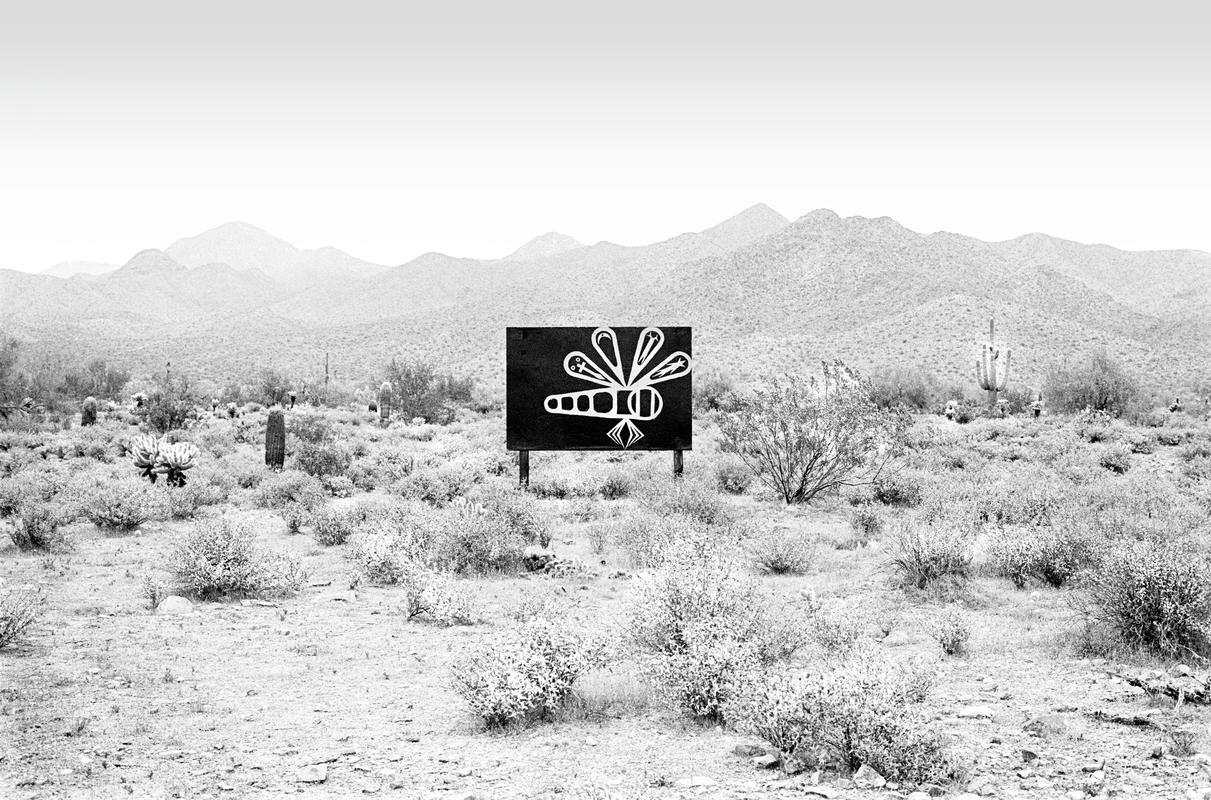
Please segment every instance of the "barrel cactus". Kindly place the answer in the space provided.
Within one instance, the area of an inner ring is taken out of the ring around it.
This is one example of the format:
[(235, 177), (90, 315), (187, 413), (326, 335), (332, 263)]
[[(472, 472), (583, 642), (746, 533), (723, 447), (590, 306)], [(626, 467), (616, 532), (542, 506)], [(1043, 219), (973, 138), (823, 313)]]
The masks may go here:
[(265, 446), (265, 463), (272, 469), (280, 471), (284, 468), (286, 434), (284, 413), (280, 410), (275, 410), (270, 412), (267, 420)]
[(97, 418), (97, 402), (94, 397), (90, 396), (84, 399), (81, 408), (81, 425), (86, 426), (95, 425)]
[(990, 341), (983, 346), (981, 358), (977, 362), (976, 369), (979, 386), (988, 393), (988, 402), (990, 407), (994, 407), (997, 402), (997, 394), (1006, 389), (1011, 352), (1010, 348), (998, 349), (994, 344), (994, 321), (990, 320)]

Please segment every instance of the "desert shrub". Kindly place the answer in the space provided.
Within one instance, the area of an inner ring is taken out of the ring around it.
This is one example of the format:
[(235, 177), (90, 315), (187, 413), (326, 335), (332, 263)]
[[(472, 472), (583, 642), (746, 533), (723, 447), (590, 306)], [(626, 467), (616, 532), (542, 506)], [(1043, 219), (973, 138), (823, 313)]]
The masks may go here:
[(319, 478), (344, 475), (353, 460), (347, 449), (334, 442), (317, 442), (303, 441), (296, 446), (294, 454), (294, 463), (297, 468), (308, 475)]
[(897, 524), (890, 532), (890, 550), (886, 565), (901, 586), (925, 589), (945, 581), (964, 581), (969, 575), (974, 554), (970, 533), (958, 527), (930, 527), (910, 521)]
[(1168, 447), (1176, 447), (1182, 445), (1190, 439), (1191, 431), (1172, 428), (1162, 428), (1156, 432), (1156, 439), (1159, 444)]
[(883, 409), (905, 408), (915, 412), (925, 412), (931, 408), (936, 391), (936, 382), (932, 376), (906, 367), (887, 367), (871, 373), (870, 384), (871, 398), (876, 405)]
[(227, 500), (228, 494), (223, 485), (197, 480), (182, 487), (167, 487), (164, 493), (170, 515), (175, 519), (193, 518), (200, 508), (222, 504)]
[(971, 635), (970, 621), (965, 614), (956, 609), (952, 608), (939, 613), (929, 624), (929, 633), (939, 644), (944, 654), (952, 656), (960, 656), (967, 653), (967, 645)]
[(1080, 605), (1089, 620), (1105, 625), (1127, 644), (1151, 650), (1167, 657), (1207, 654), (1211, 635), (1211, 557), (1183, 542), (1134, 541), (1118, 543), (1111, 548), (1087, 574), (1083, 582), (1088, 598)]
[(878, 510), (869, 505), (860, 505), (849, 510), (848, 516), (852, 534), (851, 544), (855, 547), (867, 545), (873, 539), (877, 537), (882, 533), (884, 525), (883, 517)]
[(441, 626), (470, 625), (478, 621), (472, 597), (464, 587), (459, 587), (454, 579), (445, 574), (421, 568), (406, 571), (403, 576), (406, 595), (406, 615), (410, 620), (423, 616)]
[(1148, 432), (1133, 432), (1128, 436), (1127, 444), (1132, 454), (1150, 454), (1155, 452), (1158, 444), (1156, 434)]
[(453, 666), (453, 689), (488, 727), (498, 727), (550, 717), (567, 703), (577, 679), (586, 672), (605, 664), (606, 658), (604, 640), (586, 631), (584, 626), (572, 620), (555, 620), (535, 619), (514, 630), (506, 631), (492, 638), (487, 646), (474, 649)]
[(15, 516), (13, 527), (10, 531), (10, 538), (20, 550), (61, 550), (70, 548), (70, 542), (60, 528), (66, 521), (64, 511), (58, 505), (39, 502), (26, 502), (21, 505)]
[(40, 590), (24, 587), (7, 591), (0, 596), (0, 648), (8, 646), (35, 622), (45, 606), (45, 598)]
[(477, 475), (455, 465), (448, 464), (435, 468), (420, 468), (412, 472), (393, 485), (392, 492), (406, 499), (419, 500), (439, 506), (445, 505), (457, 497), (462, 497), (469, 493), (474, 485), (482, 479), (482, 475)]
[(694, 411), (700, 414), (718, 410), (722, 405), (725, 396), (734, 391), (734, 383), (729, 375), (721, 370), (716, 369), (695, 374), (692, 400)]
[(587, 475), (582, 472), (569, 473), (561, 471), (550, 474), (545, 474), (530, 483), (530, 491), (539, 498), (562, 499), (590, 499), (597, 495), (599, 488), (598, 484)]
[(353, 496), (357, 488), (351, 479), (344, 475), (328, 475), (321, 478), (321, 484), (325, 490), (330, 496), (340, 498), (347, 498)]
[(746, 493), (752, 484), (753, 472), (738, 458), (728, 457), (720, 461), (715, 467), (715, 477), (718, 488), (722, 491), (730, 494), (741, 495)]
[(626, 554), (631, 564), (636, 567), (653, 566), (662, 560), (666, 549), (671, 543), (694, 535), (697, 527), (691, 519), (679, 515), (661, 516), (648, 511), (616, 519), (602, 525), (601, 539), (612, 542)]
[(310, 509), (320, 508), (325, 503), (325, 494), (322, 484), (315, 478), (302, 472), (291, 470), (286, 470), (279, 473), (268, 474), (259, 484), (251, 496), (253, 505), (260, 508), (280, 509), (291, 503), (299, 504)]
[(662, 483), (651, 486), (646, 491), (643, 502), (646, 507), (660, 516), (681, 515), (704, 525), (719, 525), (728, 523), (731, 519), (726, 503), (719, 494), (709, 487), (698, 482), (682, 479), (667, 483)]
[(757, 539), (754, 545), (754, 558), (759, 568), (766, 573), (779, 575), (786, 574), (803, 574), (809, 570), (814, 560), (816, 547), (815, 538), (807, 533), (783, 529), (771, 532)]
[(738, 721), (739, 728), (769, 742), (784, 759), (792, 755), (821, 754), (848, 772), (866, 764), (891, 781), (949, 782), (959, 770), (936, 729), (930, 723), (930, 714), (921, 707), (927, 691), (929, 677), (913, 666), (894, 663), (872, 650), (864, 650), (841, 665), (815, 673), (797, 674), (779, 669), (747, 684), (729, 707), (729, 716)]
[(884, 474), (874, 481), (872, 485), (874, 499), (886, 505), (899, 506), (918, 506), (922, 501), (924, 492), (920, 477), (912, 472), (901, 471), (894, 474)]
[(396, 417), (406, 420), (421, 419), (425, 422), (446, 425), (453, 421), (456, 409), (471, 402), (474, 385), (473, 379), (456, 377), (452, 374), (439, 374), (431, 365), (418, 361), (401, 363), (392, 360), (385, 371), (385, 378), (391, 385), (391, 411)]
[(1181, 449), (1180, 456), (1183, 460), (1187, 462), (1211, 457), (1211, 439), (1203, 438), (1192, 441)]
[(793, 375), (744, 395), (730, 395), (718, 416), (723, 449), (736, 454), (764, 484), (789, 503), (807, 502), (821, 492), (875, 480), (902, 440), (906, 422), (902, 416), (881, 409), (870, 399), (868, 387), (840, 362), (825, 365), (823, 385)]
[(1126, 445), (1115, 445), (1107, 448), (1100, 454), (1099, 465), (1109, 471), (1118, 474), (1124, 474), (1129, 470), (1131, 462), (1131, 451)]
[(220, 517), (198, 523), (186, 538), (170, 554), (168, 566), (180, 589), (207, 599), (225, 596), (275, 596), (292, 594), (300, 589), (306, 577), (298, 561), (290, 556), (264, 552), (255, 547), (251, 528), (224, 517)]
[(290, 414), (287, 421), (287, 430), (291, 440), (313, 444), (323, 444), (335, 440), (336, 434), (331, 421), (323, 413), (306, 412)]
[(508, 519), (489, 514), (467, 514), (445, 511), (435, 515), (440, 531), (436, 546), (435, 561), (439, 567), (456, 572), (486, 573), (515, 571), (519, 568), (528, 543), (524, 531), (514, 526)]
[(148, 521), (165, 518), (172, 511), (166, 493), (144, 482), (132, 478), (99, 482), (87, 490), (80, 502), (80, 513), (91, 522), (104, 530), (122, 532), (133, 530)]
[(720, 719), (735, 687), (746, 679), (752, 667), (787, 659), (806, 642), (806, 630), (789, 615), (776, 608), (734, 555), (708, 540), (690, 538), (671, 543), (659, 568), (638, 580), (628, 626), (629, 640), (646, 656), (646, 666), (665, 697), (684, 712), (711, 719)]
[(56, 472), (38, 470), (20, 472), (9, 478), (0, 479), (0, 519), (13, 515), (23, 506), (28, 503), (45, 503), (53, 501), (63, 491), (65, 483), (62, 477)]
[(341, 509), (328, 507), (319, 509), (312, 513), (311, 520), (313, 530), (312, 534), (317, 543), (326, 546), (342, 545), (350, 538), (364, 520), (362, 514), (356, 509)]
[(631, 495), (635, 490), (634, 481), (630, 475), (617, 468), (608, 472), (602, 480), (600, 490), (603, 499), (608, 500), (622, 499)]
[(974, 491), (970, 499), (979, 521), (1002, 525), (1047, 525), (1064, 502), (1067, 489), (1054, 473), (1036, 466), (1026, 467), (1015, 465), (985, 476), (973, 487)]
[(1077, 413), (1087, 409), (1109, 412), (1118, 415), (1129, 412), (1137, 405), (1140, 398), (1140, 390), (1134, 377), (1104, 351), (1100, 351), (1093, 354), (1088, 361), (1078, 364), (1066, 364), (1051, 371), (1046, 378), (1044, 391), (1048, 404), (1055, 412)]
[(524, 493), (514, 489), (493, 491), (484, 497), (484, 506), (487, 513), (512, 530), (526, 543), (545, 547), (551, 542), (552, 528), (550, 518)]
[(1023, 588), (1032, 577), (1054, 587), (1062, 587), (1093, 561), (1097, 546), (1086, 530), (1078, 525), (1064, 524), (1048, 528), (1005, 528), (992, 538), (990, 545), (990, 554), (994, 570), (999, 574), (1010, 579), (1018, 588)]
[(311, 519), (311, 512), (303, 504), (290, 502), (280, 509), (280, 513), (286, 525), (287, 533), (292, 535), (300, 533), (302, 526), (308, 523)]

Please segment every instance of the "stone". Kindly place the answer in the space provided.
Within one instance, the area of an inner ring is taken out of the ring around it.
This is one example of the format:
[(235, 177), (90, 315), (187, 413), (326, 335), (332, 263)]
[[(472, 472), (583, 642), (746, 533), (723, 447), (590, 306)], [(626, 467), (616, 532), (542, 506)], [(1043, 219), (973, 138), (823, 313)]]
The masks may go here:
[(985, 705), (973, 705), (960, 709), (957, 713), (958, 717), (964, 719), (992, 719), (993, 715), (993, 710), (989, 707)]
[(1105, 764), (1105, 759), (1098, 760), (1100, 761), (1091, 762), (1082, 766), (1082, 772), (1089, 773), (1095, 773), (1104, 770)]
[(860, 788), (880, 788), (885, 785), (886, 779), (875, 770), (868, 765), (864, 764), (853, 774), (853, 780), (856, 786)]
[(772, 768), (777, 766), (780, 760), (776, 755), (770, 754), (762, 754), (750, 758), (750, 763), (759, 768)]
[(302, 767), (296, 772), (296, 782), (305, 783), (321, 783), (327, 780), (327, 767), (323, 765), (315, 764)]
[(156, 606), (156, 614), (172, 615), (187, 614), (193, 613), (193, 605), (187, 598), (176, 595), (171, 595), (166, 597)]
[(766, 748), (759, 745), (748, 743), (737, 744), (733, 749), (733, 753), (739, 757), (750, 758), (767, 754)]
[(1037, 752), (1027, 749), (1023, 749), (1020, 751), (1023, 762), (1028, 763), (1035, 761), (1038, 757)]
[(1060, 734), (1066, 730), (1067, 726), (1066, 720), (1060, 714), (1046, 714), (1035, 718), (1027, 722), (1024, 726), (1024, 730), (1042, 738)]

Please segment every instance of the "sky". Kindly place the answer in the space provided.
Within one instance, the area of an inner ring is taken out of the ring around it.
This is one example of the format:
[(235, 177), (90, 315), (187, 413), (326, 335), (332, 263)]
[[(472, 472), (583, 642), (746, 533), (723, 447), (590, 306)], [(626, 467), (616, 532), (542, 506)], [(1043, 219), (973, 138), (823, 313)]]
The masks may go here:
[(41, 2), (6, 7), (0, 34), (0, 268), (36, 271), (69, 259), (123, 263), (133, 254), (235, 220), (252, 223), (301, 247), (335, 246), (373, 262), (398, 265), (430, 250), (471, 257), (501, 257), (537, 234), (554, 229), (587, 242), (641, 244), (708, 227), (760, 201), (793, 219), (821, 206), (845, 215), (890, 216), (916, 231), (948, 230), (995, 241), (1034, 231), (1131, 249), (1194, 248), (1211, 251), (1211, 12), (1207, 4), (1087, 2), (676, 2), (271, 2)]

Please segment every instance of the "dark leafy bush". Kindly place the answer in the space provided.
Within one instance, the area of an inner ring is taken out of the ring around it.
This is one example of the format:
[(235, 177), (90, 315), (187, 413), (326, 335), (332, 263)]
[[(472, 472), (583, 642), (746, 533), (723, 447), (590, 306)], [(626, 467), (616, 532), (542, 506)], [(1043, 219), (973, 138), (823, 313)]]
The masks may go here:
[(1050, 407), (1056, 411), (1074, 413), (1089, 409), (1108, 412), (1118, 415), (1130, 412), (1138, 403), (1141, 395), (1137, 380), (1103, 350), (1095, 353), (1086, 361), (1074, 364), (1066, 364), (1054, 370), (1047, 376), (1044, 394)]
[(305, 441), (299, 443), (295, 449), (294, 458), (295, 466), (306, 474), (320, 478), (344, 475), (353, 460), (350, 454), (342, 445), (331, 442), (316, 443)]
[(973, 555), (973, 546), (970, 534), (959, 527), (930, 527), (914, 522), (901, 522), (890, 531), (890, 546), (887, 566), (902, 586), (925, 589), (940, 583), (965, 581), (970, 573)]
[(96, 483), (85, 495), (80, 506), (80, 513), (91, 522), (104, 530), (122, 532), (131, 531), (148, 521), (166, 518), (172, 511), (165, 492), (142, 481), (131, 479), (122, 479)]
[(253, 503), (256, 507), (277, 509), (282, 508), (291, 503), (299, 504), (310, 509), (318, 508), (325, 503), (325, 492), (323, 486), (317, 479), (302, 472), (291, 470), (270, 474), (261, 481), (252, 496)]
[(1087, 575), (1084, 585), (1088, 595), (1083, 607), (1088, 618), (1109, 628), (1125, 643), (1151, 650), (1166, 657), (1208, 654), (1211, 638), (1211, 558), (1204, 552), (1184, 543), (1137, 541), (1119, 543), (1113, 546)]
[(10, 536), (14, 544), (21, 550), (60, 550), (69, 548), (70, 543), (60, 528), (66, 521), (64, 511), (57, 505), (39, 502), (26, 502), (21, 505), (16, 514)]

